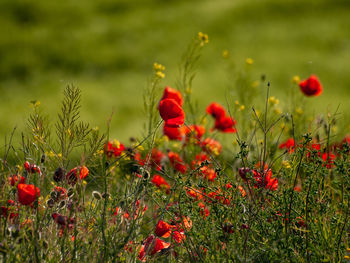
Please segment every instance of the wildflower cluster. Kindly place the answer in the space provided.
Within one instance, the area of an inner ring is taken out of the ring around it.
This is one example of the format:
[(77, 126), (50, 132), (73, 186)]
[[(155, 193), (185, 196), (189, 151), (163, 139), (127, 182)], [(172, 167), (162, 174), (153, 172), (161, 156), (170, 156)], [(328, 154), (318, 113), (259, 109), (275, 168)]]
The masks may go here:
[[(250, 97), (245, 98), (239, 90), (235, 105), (212, 102), (205, 108), (195, 110), (190, 99), (193, 64), (186, 58), (187, 67), (182, 73), (183, 78), (177, 89), (169, 86), (161, 87), (160, 82), (164, 77), (165, 66), (154, 63), (154, 76), (145, 96), (145, 108), (148, 119), (144, 139), (131, 137), (129, 142), (114, 139), (79, 121), (80, 91), (70, 85), (66, 89), (56, 128), (57, 139), (52, 139), (46, 117), (40, 115), (37, 104), (29, 121), (30, 129), (18, 151), (13, 145), (6, 145), (1, 167), (0, 259), (5, 262), (41, 262), (45, 261), (148, 262), (158, 261), (177, 262), (305, 262), (339, 262), (349, 257), (349, 205), (350, 137), (331, 136), (335, 120), (332, 115), (317, 121), (307, 122), (283, 111), (283, 103), (273, 96), (269, 96), (269, 85), (267, 85), (264, 107), (250, 108)], [(315, 97), (321, 95), (323, 88), (316, 75), (304, 80), (293, 78), (296, 89), (302, 96)], [(192, 57), (208, 40), (207, 34), (199, 33), (188, 53)], [(236, 81), (246, 84), (248, 94), (259, 87), (243, 74)], [(319, 128), (312, 133), (296, 133), (300, 129), (306, 130), (314, 125)], [(248, 58), (245, 63), (250, 67), (254, 61)]]

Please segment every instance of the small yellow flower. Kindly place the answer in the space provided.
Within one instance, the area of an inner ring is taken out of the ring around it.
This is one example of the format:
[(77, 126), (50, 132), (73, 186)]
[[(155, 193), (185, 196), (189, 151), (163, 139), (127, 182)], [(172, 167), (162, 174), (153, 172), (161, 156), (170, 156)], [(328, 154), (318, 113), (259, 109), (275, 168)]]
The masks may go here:
[(233, 147), (234, 146), (238, 145), (237, 139), (236, 141), (235, 139), (232, 143)]
[(277, 99), (273, 96), (271, 96), (268, 100), (269, 103), (273, 105), (275, 105), (279, 104), (279, 100)]
[(284, 160), (282, 162), (282, 166), (287, 169), (290, 169), (291, 167), (290, 163), (288, 162), (290, 161)]
[(62, 157), (62, 153), (58, 153), (57, 156), (57, 157), (61, 158)]
[(245, 61), (247, 65), (252, 65), (254, 62), (252, 58), (246, 58), (246, 60)]
[(96, 132), (97, 131), (99, 130), (99, 127), (97, 126), (92, 129), (92, 130)]
[(278, 107), (277, 106), (274, 110), (275, 113), (278, 114), (282, 114), (282, 110)]
[(41, 106), (40, 105), (40, 101), (32, 100), (34, 101), (30, 101), (30, 106), (34, 108)]
[(120, 148), (120, 142), (116, 139), (115, 138), (112, 142), (112, 146), (118, 148)]
[(298, 115), (302, 115), (303, 113), (303, 112), (302, 108), (298, 107), (298, 109), (297, 107), (295, 111)]
[(154, 61), (153, 68), (156, 72), (159, 71), (164, 71), (165, 70), (165, 66), (162, 65), (162, 64), (155, 62)]
[(202, 125), (206, 125), (207, 123), (207, 118), (205, 117), (201, 119), (200, 124)]
[(140, 151), (144, 151), (144, 147), (141, 145), (140, 145), (136, 147), (136, 150)]
[(165, 74), (163, 72), (159, 71), (157, 71), (155, 75), (159, 78), (163, 79), (165, 76)]
[(225, 59), (227, 59), (229, 56), (230, 55), (228, 50), (223, 50), (222, 53), (222, 57)]
[(331, 129), (332, 133), (336, 133), (338, 131), (338, 127), (337, 126), (333, 126)]
[(66, 132), (68, 136), (72, 136), (72, 133), (70, 129), (67, 129)]
[(16, 165), (16, 167), (19, 173), (20, 172), (21, 172), (23, 168), (24, 167), (20, 165)]
[(239, 111), (243, 111), (245, 108), (244, 104), (243, 106), (242, 104), (239, 108)]
[(292, 83), (297, 84), (300, 82), (300, 77), (296, 75), (296, 77), (295, 75), (292, 79)]
[(345, 254), (344, 259), (350, 259), (350, 257), (346, 255)]
[(345, 249), (348, 251), (346, 252), (350, 252), (350, 248)]
[(209, 42), (209, 40), (208, 35), (201, 32), (198, 33), (198, 38), (200, 41), (200, 46), (203, 46)]
[(239, 106), (239, 101), (237, 99), (235, 102), (235, 105)]

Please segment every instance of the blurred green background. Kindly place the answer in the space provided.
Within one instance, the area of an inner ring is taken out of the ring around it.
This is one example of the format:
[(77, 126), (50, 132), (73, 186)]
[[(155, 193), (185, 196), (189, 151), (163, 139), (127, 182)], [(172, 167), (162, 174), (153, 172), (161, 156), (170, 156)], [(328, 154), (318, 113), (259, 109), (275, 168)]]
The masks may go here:
[(271, 83), (271, 94), (283, 99), (291, 87), (290, 79), (295, 75), (305, 78), (313, 73), (318, 75), (324, 87), (322, 96), (305, 100), (318, 111), (325, 113), (329, 110), (334, 111), (340, 104), (341, 122), (349, 125), (350, 94), (350, 0), (200, 0), (196, 1), (182, 0), (99, 0), (72, 0), (56, 1), (34, 0), (0, 0), (0, 89), (1, 93), (0, 114), (1, 118), (0, 129), (1, 139), (16, 126), (22, 131), (29, 113), (31, 100), (39, 100), (43, 109), (55, 120), (62, 96), (62, 91), (66, 84), (72, 83), (82, 89), (82, 118), (95, 126), (105, 127), (107, 118), (114, 109), (111, 136), (123, 140), (142, 133), (144, 119), (142, 97), (143, 91), (152, 73), (152, 64), (156, 61), (166, 66), (164, 83), (173, 86), (177, 78), (180, 59), (190, 41), (200, 31), (207, 33), (210, 41), (201, 58), (194, 84), (193, 96), (203, 108), (212, 101), (224, 103), (230, 83), (221, 54), (224, 49), (228, 49), (235, 64), (244, 66), (245, 57), (254, 58), (253, 76), (257, 78), (263, 73)]

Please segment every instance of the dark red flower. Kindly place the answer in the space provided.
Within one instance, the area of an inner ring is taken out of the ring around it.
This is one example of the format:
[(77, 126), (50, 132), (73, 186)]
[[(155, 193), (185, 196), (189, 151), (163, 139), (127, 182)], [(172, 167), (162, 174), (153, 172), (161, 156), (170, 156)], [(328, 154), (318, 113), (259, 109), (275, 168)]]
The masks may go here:
[(55, 201), (62, 200), (60, 199), (65, 199), (67, 196), (67, 191), (66, 189), (62, 187), (56, 186), (55, 188), (54, 186), (53, 192), (54, 190), (57, 194), (57, 197)]
[(41, 174), (40, 166), (39, 168), (38, 166), (34, 164), (30, 164), (27, 160), (24, 164), (24, 166), (25, 170), (29, 173), (38, 173), (40, 176)]
[(159, 102), (159, 111), (162, 118), (165, 122), (165, 125), (169, 127), (179, 127), (183, 125), (185, 120), (185, 114), (183, 110), (179, 104), (173, 99), (165, 99)]
[(226, 113), (225, 109), (220, 104), (213, 102), (215, 103), (211, 103), (206, 109), (206, 112), (212, 116), (216, 119), (221, 119), (219, 118), (225, 117)]
[(218, 118), (216, 119), (214, 128), (212, 129), (216, 129), (222, 132), (229, 133), (235, 133), (236, 131), (237, 130), (233, 127), (236, 123), (236, 121), (232, 119), (233, 118), (226, 116), (222, 116), (224, 117)]
[(221, 152), (222, 148), (221, 144), (217, 141), (209, 137), (205, 139), (202, 144), (204, 149), (207, 150), (212, 153), (216, 155), (219, 155)]
[(258, 172), (257, 170), (253, 170), (254, 177), (256, 181), (256, 182), (254, 185), (256, 188), (263, 187), (266, 189), (275, 191), (276, 190), (278, 185), (278, 181), (276, 178), (272, 178), (272, 171), (269, 169), (265, 169), (264, 172)]
[(25, 184), (25, 182), (26, 178), (19, 175), (14, 175), (11, 177), (9, 177), (9, 183), (12, 187), (13, 186), (19, 181), (20, 184)]
[(9, 214), (9, 218), (12, 219), (18, 216), (18, 210), (15, 206), (15, 202), (12, 200), (8, 200), (7, 205), (5, 206), (1, 206), (1, 212), (2, 216), (7, 217)]
[(151, 182), (159, 188), (164, 189), (166, 190), (167, 194), (170, 193), (170, 186), (165, 179), (161, 176), (156, 174), (157, 175), (154, 175), (151, 181)]
[(169, 152), (168, 155), (168, 157), (173, 168), (183, 174), (185, 174), (187, 171), (187, 167), (183, 160), (182, 159), (178, 154), (173, 152)]
[(161, 99), (161, 101), (165, 99), (174, 99), (181, 107), (183, 104), (183, 99), (181, 93), (179, 91), (168, 86), (166, 86), (164, 90), (163, 95)]
[(202, 136), (203, 136), (205, 132), (205, 128), (203, 126), (199, 125), (192, 125), (188, 126), (184, 126), (180, 129), (182, 129), (182, 133), (187, 137), (185, 138), (192, 137), (193, 137), (197, 139), (198, 140), (200, 140)]
[(302, 92), (307, 96), (318, 96), (322, 93), (323, 89), (321, 84), (318, 79), (316, 75), (311, 75), (308, 79), (304, 80), (299, 83), (299, 86)]
[(171, 231), (173, 227), (173, 226), (169, 224), (162, 220), (159, 220), (156, 226), (155, 230), (155, 234), (160, 237), (166, 238), (170, 236), (171, 235)]
[(283, 148), (287, 149), (288, 152), (291, 153), (294, 151), (295, 143), (293, 138), (289, 138), (288, 140), (284, 142), (279, 145), (279, 149), (285, 149)]
[(123, 144), (116, 140), (112, 140), (114, 141), (109, 141), (105, 146), (105, 151), (107, 156), (110, 157), (119, 157), (125, 149), (125, 146)]
[(18, 201), (23, 205), (30, 205), (40, 196), (40, 192), (39, 188), (34, 186), (35, 185), (19, 184), (17, 185), (18, 195)]
[(181, 141), (183, 138), (183, 136), (182, 129), (178, 127), (171, 127), (164, 125), (163, 130), (163, 134), (167, 136), (170, 140), (177, 140)]
[(205, 204), (201, 202), (199, 203), (198, 204), (200, 208), (200, 211), (201, 215), (205, 218), (209, 216), (210, 213), (208, 209), (205, 205)]
[(327, 152), (325, 152), (322, 154), (322, 158), (325, 164), (322, 165), (325, 166), (326, 164), (326, 168), (330, 169), (335, 165), (333, 164), (336, 157), (333, 153), (329, 152), (329, 154), (327, 154)]
[[(76, 167), (72, 169), (66, 174), (66, 178), (69, 184), (74, 184), (76, 183), (78, 178), (80, 178), (82, 180), (86, 178), (89, 173), (89, 171), (87, 167), (86, 166), (82, 166), (80, 167)], [(78, 172), (79, 170), (79, 174), (78, 176)]]

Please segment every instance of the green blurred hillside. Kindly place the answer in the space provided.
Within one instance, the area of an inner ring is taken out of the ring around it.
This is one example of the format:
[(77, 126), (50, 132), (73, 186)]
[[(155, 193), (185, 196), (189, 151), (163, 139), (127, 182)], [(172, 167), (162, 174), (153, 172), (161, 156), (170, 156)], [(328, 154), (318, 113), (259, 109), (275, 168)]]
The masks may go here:
[(192, 37), (200, 31), (209, 34), (210, 42), (205, 49), (199, 65), (197, 76), (194, 82), (194, 97), (202, 108), (213, 100), (224, 103), (227, 89), (230, 85), (221, 54), (224, 49), (228, 49), (236, 64), (244, 66), (245, 57), (254, 58), (253, 76), (257, 78), (263, 73), (271, 83), (271, 94), (283, 98), (291, 86), (289, 81), (295, 74), (305, 78), (314, 73), (318, 75), (324, 86), (323, 96), (307, 99), (315, 110), (324, 113), (340, 105), (340, 112), (346, 114), (339, 121), (349, 125), (350, 95), (350, 0), (203, 0), (199, 1), (123, 0), (80, 1), (76, 0), (55, 1), (33, 0), (0, 0), (0, 89), (1, 93), (0, 114), (0, 135), (9, 134), (15, 125), (21, 130), (30, 111), (29, 100), (39, 100), (43, 109), (48, 113), (54, 122), (65, 85), (71, 82), (83, 90), (82, 118), (98, 126), (104, 127), (107, 117), (114, 111), (111, 135), (122, 140), (141, 134), (143, 121), (142, 94), (152, 71), (153, 62), (157, 61), (167, 66), (164, 84), (174, 85), (177, 76), (180, 59)]

